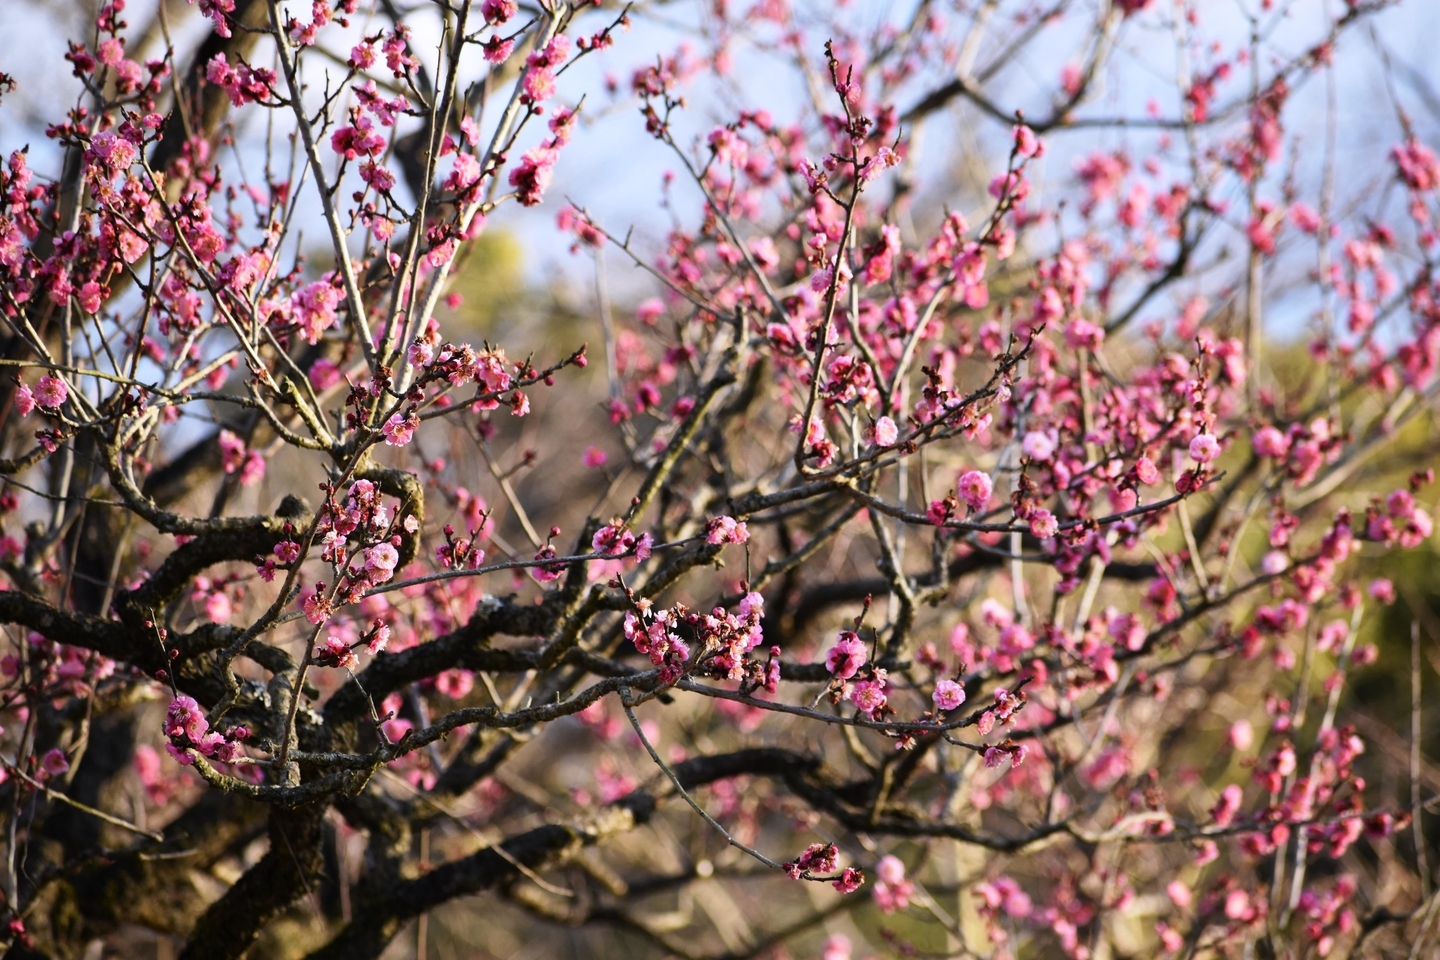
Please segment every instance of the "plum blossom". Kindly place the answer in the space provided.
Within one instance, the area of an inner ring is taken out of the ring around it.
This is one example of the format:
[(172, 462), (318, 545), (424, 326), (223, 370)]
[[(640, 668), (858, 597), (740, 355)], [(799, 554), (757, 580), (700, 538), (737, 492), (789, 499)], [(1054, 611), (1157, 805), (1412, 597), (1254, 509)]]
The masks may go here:
[(517, 190), (517, 199), (523, 206), (535, 206), (539, 204), (544, 193), (553, 179), (553, 168), (558, 159), (558, 150), (545, 147), (538, 147), (524, 153), (520, 162), (509, 174), (509, 184)]
[(728, 516), (722, 516), (711, 519), (708, 523), (705, 538), (708, 544), (742, 544), (748, 541), (749, 535), (745, 522), (735, 520)]
[(306, 619), (313, 624), (318, 625), (327, 621), (333, 613), (333, 603), (322, 594), (323, 584), (317, 584), (314, 588), (303, 595), (302, 606)]
[(1025, 158), (1040, 157), (1044, 151), (1043, 144), (1028, 125), (1018, 124), (1011, 129), (1016, 153), (1019, 157)]
[(888, 696), (885, 691), (887, 682), (882, 669), (874, 679), (855, 681), (849, 692), (849, 698), (856, 708), (873, 720), (887, 706)]
[(1022, 441), (1022, 452), (1030, 459), (1039, 462), (1049, 461), (1056, 451), (1056, 442), (1047, 433), (1040, 431), (1031, 431), (1026, 433)]
[(1256, 456), (1278, 459), (1282, 459), (1289, 453), (1290, 441), (1288, 437), (1276, 428), (1272, 426), (1266, 426), (1256, 431), (1252, 439), (1252, 446)]
[(628, 553), (636, 543), (636, 539), (633, 534), (627, 531), (617, 523), (601, 527), (592, 538), (592, 548), (597, 554), (618, 556)]
[(951, 711), (956, 709), (965, 702), (966, 698), (963, 686), (954, 680), (942, 679), (936, 683), (935, 689), (932, 695), (932, 699), (937, 708), (943, 711)]
[(902, 861), (893, 855), (886, 855), (877, 862), (876, 869), (877, 878), (873, 891), (873, 895), (876, 903), (884, 913), (889, 914), (908, 908), (910, 897), (914, 894), (914, 884), (906, 878), (906, 870)]
[(49, 375), (41, 377), (33, 391), (34, 402), (43, 409), (56, 409), (63, 405), (68, 396), (68, 387), (64, 380)]
[(332, 662), (333, 667), (345, 669), (352, 669), (358, 665), (358, 658), (350, 645), (343, 638), (331, 635), (327, 637), (317, 650), (318, 657)]
[(957, 492), (960, 499), (970, 506), (972, 511), (980, 511), (987, 505), (991, 498), (993, 491), (993, 482), (987, 474), (977, 470), (970, 470), (963, 474), (957, 482)]
[(1424, 144), (1412, 139), (1392, 149), (1391, 155), (1395, 162), (1400, 179), (1413, 191), (1430, 191), (1440, 186), (1440, 161), (1432, 150)]
[(835, 645), (828, 651), (825, 662), (827, 668), (836, 679), (845, 680), (852, 678), (867, 659), (866, 647), (856, 634), (850, 631), (844, 631)]
[(174, 698), (168, 708), (165, 732), (167, 737), (174, 738), (184, 736), (193, 741), (198, 741), (209, 728), (209, 724), (195, 699), (188, 696), (182, 695)]
[(864, 875), (862, 871), (852, 867), (846, 867), (832, 883), (833, 887), (842, 894), (852, 893), (859, 889), (864, 883)]
[(1029, 528), (1032, 535), (1038, 539), (1045, 540), (1055, 536), (1059, 530), (1059, 521), (1049, 509), (1040, 508), (1035, 510), (1029, 517)]
[(392, 446), (404, 446), (410, 443), (419, 424), (419, 418), (413, 412), (408, 416), (403, 416), (397, 412), (387, 420), (382, 429), (386, 444)]
[(1236, 751), (1243, 752), (1249, 749), (1254, 742), (1254, 731), (1248, 720), (1241, 719), (1236, 721), (1230, 726), (1227, 737), (1231, 747)]
[(895, 421), (887, 416), (880, 416), (875, 422), (873, 429), (873, 435), (876, 446), (884, 448), (893, 446), (898, 439), (899, 432)]
[(1221, 792), (1219, 800), (1211, 810), (1211, 815), (1216, 825), (1222, 828), (1229, 826), (1239, 808), (1242, 797), (1242, 789), (1237, 785), (1232, 784), (1225, 787)]
[(239, 479), (242, 486), (251, 486), (263, 479), (266, 471), (266, 461), (258, 451), (250, 451), (243, 440), (230, 430), (221, 430), (217, 440), (221, 450), (222, 468), (226, 474), (239, 474)]
[(373, 582), (385, 582), (393, 577), (395, 567), (399, 559), (398, 549), (390, 543), (383, 542), (366, 550), (364, 565), (365, 570)]
[(1208, 463), (1216, 459), (1220, 454), (1221, 450), (1219, 440), (1210, 433), (1201, 433), (1194, 437), (1189, 444), (1189, 453), (1192, 459), (1200, 463)]
[(482, 15), (487, 25), (496, 26), (503, 24), (515, 16), (519, 10), (516, 0), (484, 0), (481, 7)]
[(391, 638), (391, 628), (386, 622), (377, 620), (368, 635), (367, 644), (367, 652), (373, 656), (385, 650)]
[(63, 750), (59, 748), (52, 748), (45, 753), (41, 760), (41, 768), (47, 777), (54, 777), (62, 775), (70, 769), (69, 759)]
[(1161, 478), (1161, 474), (1155, 463), (1148, 457), (1142, 456), (1136, 461), (1135, 470), (1136, 476), (1140, 483), (1147, 485), (1153, 485), (1159, 482)]

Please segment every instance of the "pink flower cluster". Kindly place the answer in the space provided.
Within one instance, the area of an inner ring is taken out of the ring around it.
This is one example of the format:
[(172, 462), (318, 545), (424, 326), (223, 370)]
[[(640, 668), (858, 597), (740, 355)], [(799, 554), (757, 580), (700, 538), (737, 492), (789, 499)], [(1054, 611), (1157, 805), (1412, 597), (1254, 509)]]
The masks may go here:
[(193, 749), (203, 755), (230, 764), (244, 755), (240, 745), (249, 735), (248, 729), (242, 726), (235, 727), (224, 733), (211, 729), (208, 721), (194, 698), (182, 695), (173, 699), (168, 708), (164, 728), (168, 751), (181, 765), (192, 765), (195, 759), (188, 751)]
[(260, 452), (248, 449), (246, 443), (238, 436), (228, 429), (220, 430), (218, 438), (224, 472), (228, 474), (239, 474), (239, 481), (242, 486), (252, 486), (258, 483), (264, 478), (266, 471), (266, 462)]

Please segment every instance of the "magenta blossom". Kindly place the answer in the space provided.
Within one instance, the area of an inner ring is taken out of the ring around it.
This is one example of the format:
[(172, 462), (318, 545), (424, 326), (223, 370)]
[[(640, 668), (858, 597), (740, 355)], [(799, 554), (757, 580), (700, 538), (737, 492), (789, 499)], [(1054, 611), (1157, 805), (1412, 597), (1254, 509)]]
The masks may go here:
[(977, 470), (970, 470), (963, 474), (957, 482), (957, 492), (960, 499), (971, 507), (972, 511), (980, 511), (988, 504), (993, 492), (993, 482), (988, 475)]
[(68, 396), (68, 386), (64, 381), (58, 378), (47, 375), (41, 377), (33, 391), (34, 400), (38, 406), (47, 409), (55, 409), (63, 405)]
[(828, 651), (825, 662), (828, 670), (838, 679), (847, 680), (854, 676), (867, 659), (866, 647), (852, 631), (843, 631), (838, 642)]

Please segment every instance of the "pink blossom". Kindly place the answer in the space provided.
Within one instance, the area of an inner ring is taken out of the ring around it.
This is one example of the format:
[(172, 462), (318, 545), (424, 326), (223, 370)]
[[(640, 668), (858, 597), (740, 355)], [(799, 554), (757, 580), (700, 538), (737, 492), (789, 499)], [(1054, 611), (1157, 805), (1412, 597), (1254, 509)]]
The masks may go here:
[(296, 292), (291, 299), (291, 305), (303, 337), (311, 345), (317, 344), (323, 332), (333, 325), (336, 317), (336, 310), (342, 298), (341, 291), (326, 279), (309, 284)]
[(1039, 431), (1027, 432), (1022, 441), (1022, 452), (1030, 459), (1039, 462), (1049, 461), (1054, 454), (1056, 447), (1056, 442), (1046, 433)]
[(1416, 191), (1431, 191), (1440, 185), (1440, 160), (1430, 148), (1414, 140), (1409, 141), (1392, 149), (1391, 155), (1395, 162), (1399, 176), (1409, 189)]
[(839, 641), (828, 651), (825, 662), (827, 668), (836, 679), (845, 680), (852, 678), (867, 659), (867, 649), (854, 632), (846, 631), (841, 633)]
[(1239, 921), (1248, 921), (1254, 918), (1256, 913), (1249, 896), (1245, 891), (1237, 889), (1229, 892), (1224, 900), (1224, 913), (1229, 919)]
[(419, 424), (419, 418), (413, 412), (407, 418), (397, 412), (387, 420), (382, 429), (385, 439), (385, 444), (393, 446), (404, 446), (410, 443)]
[(1030, 127), (1023, 124), (1017, 124), (1012, 129), (1012, 135), (1016, 154), (1024, 159), (1038, 156), (1043, 153), (1043, 145)]
[(600, 528), (592, 538), (592, 549), (597, 553), (603, 555), (622, 555), (628, 552), (635, 543), (634, 535), (623, 529), (623, 526), (608, 525)]
[(652, 327), (665, 312), (664, 303), (658, 298), (650, 298), (640, 303), (636, 309), (636, 316), (639, 321)]
[(308, 621), (313, 624), (318, 625), (328, 621), (333, 611), (333, 605), (321, 592), (322, 585), (318, 585), (305, 594), (302, 600), (302, 608)]
[(1313, 208), (1302, 202), (1296, 202), (1289, 207), (1288, 213), (1292, 223), (1299, 229), (1308, 233), (1314, 233), (1319, 229), (1321, 222), (1319, 215)]
[(377, 62), (377, 54), (373, 43), (363, 42), (353, 47), (347, 62), (349, 66), (359, 70), (367, 70)]
[(312, 386), (318, 391), (323, 392), (340, 381), (341, 377), (339, 369), (333, 361), (325, 357), (321, 357), (314, 362), (308, 373)]
[(1059, 530), (1059, 523), (1053, 513), (1046, 509), (1042, 508), (1034, 511), (1029, 518), (1029, 528), (1032, 535), (1041, 540), (1047, 539), (1056, 535)]
[(914, 884), (906, 878), (906, 871), (903, 863), (899, 858), (892, 855), (886, 855), (879, 860), (876, 866), (877, 880), (873, 893), (876, 903), (884, 913), (889, 914), (908, 908), (910, 898), (914, 892)]
[(883, 171), (900, 163), (901, 159), (889, 146), (882, 146), (873, 157), (865, 162), (858, 175), (861, 183), (868, 182), (876, 177)]
[(1142, 484), (1151, 485), (1158, 483), (1161, 478), (1160, 471), (1150, 458), (1143, 456), (1137, 460), (1135, 468), (1137, 478)]
[(181, 737), (187, 738), (192, 742), (198, 742), (208, 729), (209, 725), (197, 702), (189, 696), (181, 695), (172, 700), (168, 708), (165, 729), (166, 736), (172, 740)]
[(515, 16), (518, 11), (518, 5), (515, 0), (484, 0), (481, 7), (482, 15), (487, 25), (494, 26), (501, 25)]
[(474, 677), (471, 671), (459, 668), (455, 668), (441, 672), (435, 678), (435, 686), (438, 691), (453, 700), (459, 700), (466, 696), (473, 689)]
[(367, 652), (373, 656), (385, 650), (391, 638), (391, 628), (386, 622), (377, 620), (373, 625), (367, 641)]
[(887, 416), (881, 416), (874, 423), (874, 443), (881, 448), (893, 446), (896, 442), (899, 434), (898, 428), (894, 420)]
[(1290, 441), (1283, 433), (1273, 426), (1266, 426), (1256, 431), (1252, 439), (1252, 446), (1256, 456), (1278, 459), (1282, 459), (1289, 453)]
[(608, 456), (605, 451), (593, 444), (587, 446), (582, 456), (582, 460), (585, 466), (592, 469), (597, 469), (604, 466), (608, 461)]
[(488, 63), (502, 63), (509, 59), (514, 50), (514, 41), (502, 38), (498, 36), (493, 36), (482, 43), (483, 56)]
[(1189, 445), (1189, 453), (1192, 459), (1200, 463), (1207, 463), (1212, 461), (1220, 455), (1220, 444), (1216, 437), (1207, 433), (1201, 433), (1192, 439)]
[(882, 677), (877, 679), (857, 681), (850, 690), (850, 699), (859, 710), (874, 720), (876, 713), (886, 706), (888, 698), (885, 692), (886, 682)]
[(382, 722), (381, 726), (386, 738), (392, 743), (396, 743), (404, 739), (414, 728), (413, 722), (404, 718), (394, 717)]
[(1061, 73), (1061, 86), (1067, 96), (1074, 97), (1080, 93), (1082, 87), (1083, 75), (1079, 66), (1073, 63), (1068, 63), (1063, 66)]
[(246, 447), (244, 442), (238, 435), (227, 429), (221, 429), (217, 440), (221, 450), (222, 462), (222, 467), (227, 474), (232, 474), (238, 471), (243, 465)]
[(232, 615), (233, 609), (231, 602), (226, 593), (217, 590), (209, 595), (205, 602), (206, 615), (214, 623), (225, 623), (229, 621)]
[(321, 658), (333, 660), (334, 667), (352, 669), (358, 665), (358, 658), (351, 647), (344, 639), (333, 635), (327, 637), (317, 650), (317, 655)]
[(26, 417), (34, 410), (36, 403), (32, 390), (26, 384), (21, 384), (15, 389), (14, 400), (16, 410), (20, 417)]
[(55, 409), (63, 405), (68, 396), (68, 385), (61, 379), (47, 375), (41, 377), (33, 392), (35, 403), (42, 408), (49, 409)]
[(1229, 826), (1239, 808), (1242, 797), (1242, 789), (1237, 785), (1231, 784), (1224, 788), (1216, 805), (1211, 810), (1211, 815), (1216, 825), (1223, 828)]
[(249, 451), (246, 455), (239, 471), (239, 481), (241, 485), (247, 487), (256, 485), (264, 478), (267, 467), (266, 459), (257, 451)]
[(943, 711), (951, 711), (956, 709), (965, 702), (966, 697), (963, 686), (954, 680), (944, 679), (937, 682), (932, 697), (937, 708)]
[[(862, 871), (852, 867), (846, 867), (832, 883), (833, 887), (842, 894), (852, 893), (859, 889), (864, 883), (864, 875)], [(829, 955), (827, 952), (827, 960)]]
[(970, 506), (972, 511), (980, 511), (988, 504), (993, 492), (993, 482), (988, 475), (977, 470), (970, 470), (963, 474), (957, 482), (957, 493), (960, 499)]
[(41, 760), (41, 767), (48, 777), (54, 777), (62, 775), (70, 769), (70, 763), (64, 751), (58, 748), (52, 748), (45, 753)]
[(83, 311), (90, 314), (97, 314), (101, 308), (105, 291), (100, 285), (93, 281), (86, 281), (77, 292), (77, 298)]
[(331, 148), (346, 160), (353, 160), (361, 157), (378, 155), (385, 149), (386, 139), (375, 127), (371, 118), (363, 114), (358, 114), (353, 116), (351, 125), (337, 128), (331, 135)]
[(519, 202), (525, 206), (534, 206), (539, 204), (544, 192), (553, 178), (553, 168), (558, 158), (558, 151), (552, 148), (538, 147), (527, 152), (522, 156), (520, 164), (509, 174), (509, 182), (512, 187), (516, 188)]
[(736, 520), (727, 516), (719, 516), (708, 522), (705, 538), (707, 543), (714, 544), (740, 544), (748, 541), (749, 535), (745, 522)]
[(368, 549), (365, 555), (365, 570), (374, 582), (385, 582), (392, 578), (395, 567), (399, 559), (398, 549), (388, 542), (383, 542)]
[(1066, 343), (1073, 349), (1079, 349), (1098, 350), (1105, 338), (1104, 329), (1085, 319), (1076, 319), (1069, 324), (1065, 330)]

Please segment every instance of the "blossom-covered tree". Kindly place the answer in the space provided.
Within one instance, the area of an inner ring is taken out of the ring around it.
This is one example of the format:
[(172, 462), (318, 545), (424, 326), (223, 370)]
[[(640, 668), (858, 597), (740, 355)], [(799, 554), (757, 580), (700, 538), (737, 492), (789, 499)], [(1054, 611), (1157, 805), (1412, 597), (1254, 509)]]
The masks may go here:
[[(1209, 24), (1210, 4), (1144, 0), (865, 4), (608, 2), (199, 0), (201, 42), (176, 51), (168, 5), (142, 30), (116, 0), (101, 7), (65, 57), (80, 91), (32, 152), (9, 129), (0, 181), (0, 630), (0, 793), (6, 957), (152, 956), (229, 957), (532, 956), (1263, 956), (1426, 955), (1440, 940), (1427, 809), (1421, 660), (1440, 636), (1390, 637), (1385, 555), (1432, 551), (1440, 283), (1434, 276), (1440, 165), (1394, 91), (1394, 138), (1358, 143), (1334, 123), (1338, 65), (1393, 2), (1242, 0), (1243, 29)], [(595, 302), (476, 332), (454, 287), (486, 230), (539, 216), (597, 277)], [(658, 186), (666, 227), (607, 221), (603, 182), (553, 189), (573, 145), (599, 127), (675, 167)], [(1381, 645), (1411, 653), (1412, 730), (1362, 730), (1353, 692)], [(1113, 79), (1148, 53), (1173, 68), (1144, 109)], [(701, 38), (648, 59), (631, 27), (679, 23)], [(609, 295), (605, 262), (635, 267), (634, 301)], [(1321, 91), (1320, 127), (1291, 124), (1303, 90)], [(1368, 183), (1333, 175), (1361, 153)], [(1062, 65), (1017, 84), (1016, 63)]]

